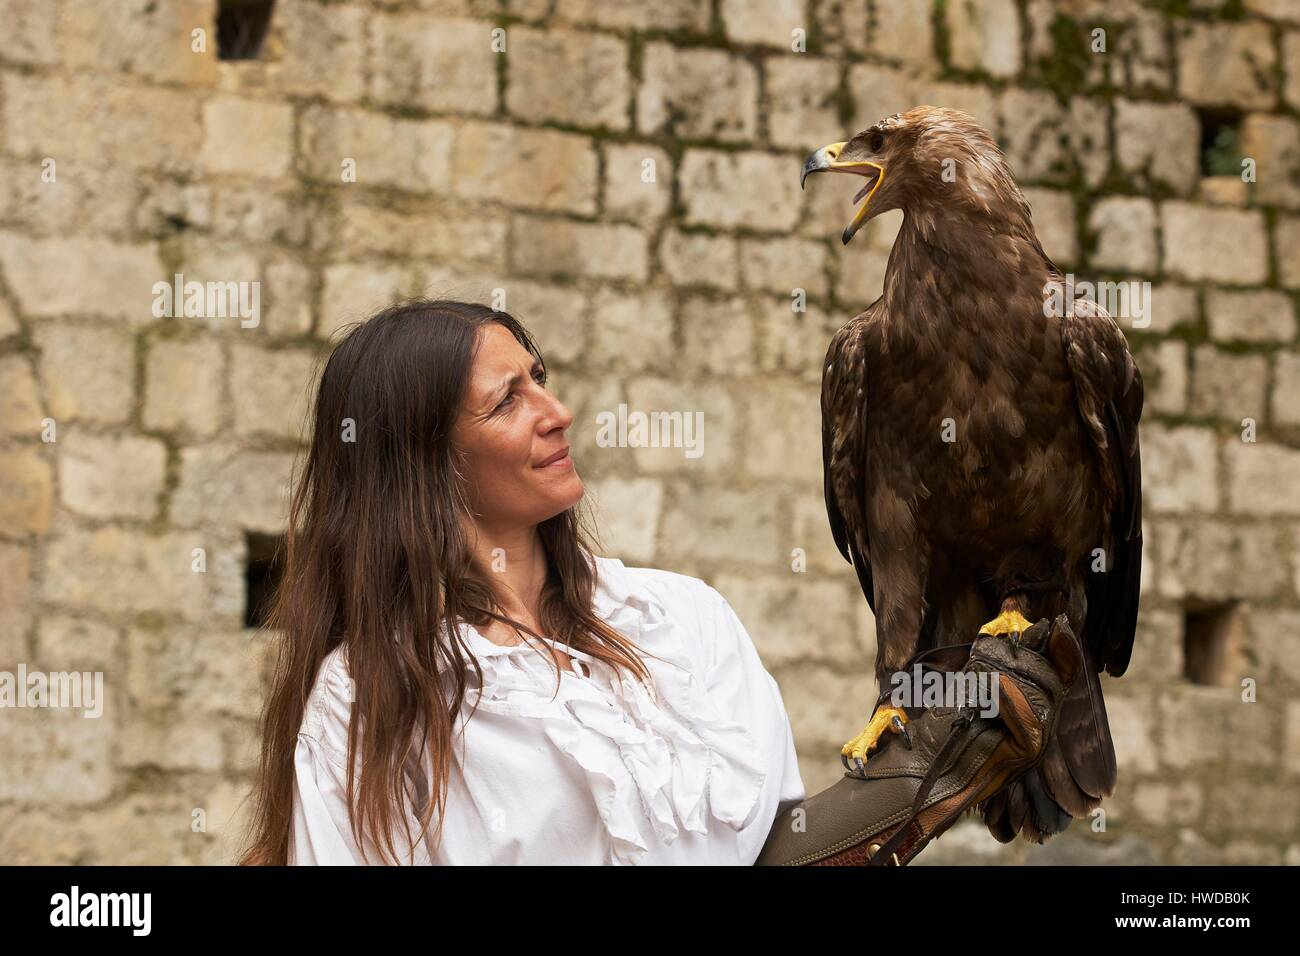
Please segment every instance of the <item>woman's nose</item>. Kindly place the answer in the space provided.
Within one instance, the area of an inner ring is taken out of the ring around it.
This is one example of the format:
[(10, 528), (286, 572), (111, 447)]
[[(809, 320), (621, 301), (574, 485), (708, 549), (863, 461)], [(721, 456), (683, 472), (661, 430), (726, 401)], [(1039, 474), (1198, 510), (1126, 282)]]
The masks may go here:
[(563, 430), (568, 428), (572, 424), (573, 416), (567, 407), (556, 397), (548, 391), (547, 395), (548, 399), (539, 426), (544, 433), (557, 428)]

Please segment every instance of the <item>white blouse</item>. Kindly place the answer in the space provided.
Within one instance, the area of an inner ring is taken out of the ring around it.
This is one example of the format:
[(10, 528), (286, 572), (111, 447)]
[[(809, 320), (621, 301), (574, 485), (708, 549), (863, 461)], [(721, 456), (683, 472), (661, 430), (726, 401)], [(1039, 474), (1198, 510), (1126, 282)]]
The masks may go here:
[[(654, 680), (653, 697), (632, 677), (568, 645), (547, 641), (574, 659), (574, 671), (563, 671), (555, 698), (555, 667), (527, 642), (510, 647), (494, 644), (466, 623), (461, 630), (483, 669), (484, 687), (477, 691), (472, 669), (464, 707), (453, 730), (452, 762), (442, 839), (431, 855), (423, 838), (412, 850), (400, 825), (393, 840), (405, 863), (446, 865), (497, 864), (753, 864), (779, 814), (806, 795), (779, 686), (763, 666), (748, 634), (728, 602), (704, 581), (668, 571), (626, 567), (617, 559), (598, 557), (594, 605), (599, 615), (640, 649), (659, 657), (642, 657)], [(291, 865), (380, 863), (377, 851), (360, 852), (351, 833), (346, 806), (346, 753), (353, 689), (342, 645), (324, 660), (309, 698), (296, 747)], [(419, 835), (418, 818), (408, 812), (412, 834)]]

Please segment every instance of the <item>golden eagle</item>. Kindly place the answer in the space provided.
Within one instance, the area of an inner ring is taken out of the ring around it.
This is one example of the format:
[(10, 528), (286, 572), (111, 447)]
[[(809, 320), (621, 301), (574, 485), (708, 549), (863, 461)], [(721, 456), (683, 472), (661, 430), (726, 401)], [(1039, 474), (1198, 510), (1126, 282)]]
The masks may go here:
[[(1143, 403), (1143, 383), (1118, 324), (1095, 302), (1078, 297), (1036, 238), (1029, 208), (999, 148), (986, 130), (961, 111), (923, 106), (886, 118), (848, 140), (823, 147), (806, 159), (801, 176), (829, 170), (862, 176), (861, 204), (841, 237), (845, 243), (874, 215), (900, 208), (905, 216), (887, 263), (882, 296), (837, 332), (828, 348), (821, 389), (825, 499), (835, 543), (854, 568), (878, 624), (877, 680), (903, 667), (917, 651), (969, 642), (979, 632), (1017, 637), (1035, 621), (1065, 612), (1089, 653), (1088, 665), (1066, 699), (1043, 762), (979, 807), (994, 837), (1008, 843), (1019, 832), (1038, 844), (1096, 807), (1115, 788), (1116, 764), (1098, 673), (1124, 674), (1133, 646), (1141, 571), (1141, 485), (1138, 425)], [(886, 730), (905, 733), (906, 712), (882, 705), (842, 753), (859, 767)]]

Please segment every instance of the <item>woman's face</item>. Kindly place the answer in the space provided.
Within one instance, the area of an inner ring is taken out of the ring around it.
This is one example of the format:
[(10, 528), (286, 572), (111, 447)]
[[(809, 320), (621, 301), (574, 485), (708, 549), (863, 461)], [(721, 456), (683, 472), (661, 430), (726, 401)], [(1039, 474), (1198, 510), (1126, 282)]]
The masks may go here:
[(570, 411), (544, 386), (545, 378), (540, 365), (503, 325), (492, 323), (483, 326), (464, 404), (453, 432), (453, 442), (466, 461), (467, 495), (478, 520), (488, 526), (533, 526), (575, 505), (583, 495), (583, 486), (568, 452), (569, 444), (565, 432), (573, 420)]

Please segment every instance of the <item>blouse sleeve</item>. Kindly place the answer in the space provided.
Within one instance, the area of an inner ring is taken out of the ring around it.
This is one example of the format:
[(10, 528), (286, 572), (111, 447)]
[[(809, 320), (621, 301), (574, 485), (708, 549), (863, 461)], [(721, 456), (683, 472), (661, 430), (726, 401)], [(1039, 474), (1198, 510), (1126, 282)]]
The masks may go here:
[(343, 786), (347, 775), (323, 750), (319, 741), (305, 734), (299, 734), (294, 757), (295, 773), (292, 829), (293, 835), (289, 861), (291, 865), (358, 865), (362, 863), (352, 836), (347, 816), (346, 793)]
[[(347, 804), (346, 742), (352, 707), (352, 684), (341, 661), (325, 664), (310, 700), (297, 741), (294, 758), (294, 783), (291, 838), (288, 861), (290, 865), (366, 865), (383, 863), (383, 857), (367, 840), (367, 853), (360, 852), (351, 830)], [(400, 819), (395, 821), (392, 844), (402, 863), (427, 864), (431, 862), (424, 841), (418, 839), (413, 853)], [(419, 823), (405, 806), (406, 818), (412, 835), (419, 834)]]
[(708, 670), (707, 686), (713, 699), (734, 701), (747, 712), (732, 715), (733, 719), (744, 720), (765, 750), (772, 783), (765, 790), (770, 814), (763, 827), (753, 851), (756, 857), (771, 824), (784, 810), (807, 797), (800, 773), (792, 729), (779, 686), (762, 663), (754, 643), (734, 610), (721, 594), (709, 586), (716, 622)]

